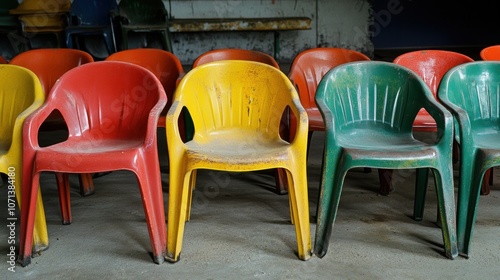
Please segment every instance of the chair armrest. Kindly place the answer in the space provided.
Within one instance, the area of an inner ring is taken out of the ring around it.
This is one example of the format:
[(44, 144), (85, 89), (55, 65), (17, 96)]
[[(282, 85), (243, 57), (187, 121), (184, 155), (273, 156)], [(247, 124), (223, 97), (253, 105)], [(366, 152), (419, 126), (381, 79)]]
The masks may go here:
[(453, 115), (441, 104), (433, 97), (432, 98), (430, 92), (426, 97), (424, 104), (424, 108), (431, 116), (436, 122), (438, 135), (437, 135), (439, 143), (444, 143), (443, 145), (447, 143), (452, 143), (453, 139), (454, 130), (454, 126)]
[[(289, 105), (292, 114), (294, 114), (297, 121), (296, 130), (296, 135), (304, 134), (307, 135), (309, 130), (308, 117), (306, 110), (305, 110), (300, 102), (300, 101), (297, 96), (297, 98), (292, 98), (291, 102)], [(293, 145), (299, 141), (303, 141), (304, 138), (306, 142), (308, 137), (304, 137), (301, 139), (298, 137), (294, 137), (294, 138), (291, 143)]]
[(454, 104), (445, 97), (440, 96), (440, 99), (444, 106), (449, 109), (453, 116), (455, 123), (455, 138), (460, 144), (460, 138), (469, 139), (472, 137), (471, 122), (466, 111), (459, 107)]
[(42, 124), (48, 117), (53, 110), (53, 109), (48, 103), (44, 103), (44, 104), (27, 116), (24, 122), (23, 127), (23, 146), (28, 149), (36, 150), (36, 149), (40, 148), (38, 140), (38, 133)]
[(169, 141), (174, 141), (177, 143), (183, 143), (178, 123), (179, 119), (181, 116), (182, 110), (184, 106), (182, 102), (181, 101), (177, 99), (178, 100), (174, 100), (166, 115), (166, 125), (167, 143), (169, 143)]

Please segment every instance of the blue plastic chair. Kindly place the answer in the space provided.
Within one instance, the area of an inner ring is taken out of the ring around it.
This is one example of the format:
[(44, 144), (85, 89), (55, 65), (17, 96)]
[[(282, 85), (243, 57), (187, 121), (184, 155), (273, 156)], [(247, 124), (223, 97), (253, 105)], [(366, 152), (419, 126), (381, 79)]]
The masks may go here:
[(87, 35), (103, 35), (109, 54), (116, 52), (116, 41), (114, 31), (113, 20), (114, 16), (118, 14), (118, 5), (115, 0), (101, 0), (97, 1), (79, 0), (74, 0), (71, 6), (69, 17), (69, 24), (65, 31), (66, 41), (66, 46), (69, 48), (74, 48), (73, 43), (74, 36)]

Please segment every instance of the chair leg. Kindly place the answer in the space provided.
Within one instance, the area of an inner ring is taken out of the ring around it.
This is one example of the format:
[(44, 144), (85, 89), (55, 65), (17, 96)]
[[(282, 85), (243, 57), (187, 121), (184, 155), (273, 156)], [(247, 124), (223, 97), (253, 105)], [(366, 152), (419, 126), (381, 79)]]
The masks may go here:
[(78, 175), (79, 177), (80, 191), (80, 195), (84, 197), (89, 196), (95, 193), (95, 190), (93, 182), (92, 174), (88, 173), (82, 173)]
[(65, 225), (71, 224), (72, 220), (70, 200), (70, 196), (69, 175), (66, 173), (56, 173), (56, 178), (59, 194), (59, 199), (60, 207), (62, 218), (62, 224)]
[(385, 195), (387, 195), (394, 190), (392, 183), (393, 170), (391, 169), (378, 169), (379, 177), (380, 191), (379, 189), (380, 194)]
[[(170, 164), (170, 170), (168, 212), (167, 233), (168, 237), (167, 244), (167, 251), (166, 260), (173, 263), (179, 261), (180, 254), (182, 249), (182, 243), (187, 211), (187, 202), (191, 191), (191, 183), (189, 178), (192, 178), (191, 171), (186, 171), (184, 166), (178, 162), (173, 162), (171, 159)], [(174, 156), (169, 159), (175, 158)]]
[[(160, 264), (164, 262), (166, 254), (166, 242), (167, 244), (166, 231), (165, 214), (160, 169), (157, 156), (150, 156), (149, 159), (145, 158), (142, 163), (138, 163), (138, 167), (136, 174), (142, 198), (144, 211), (146, 220), (152, 249), (153, 258), (155, 263)], [(156, 163), (149, 165), (146, 163)]]
[(414, 209), (414, 220), (419, 221), (423, 219), (424, 210), (426, 195), (428, 185), (428, 181), (429, 169), (427, 168), (419, 168), (416, 172), (415, 194)]
[(41, 192), (38, 192), (36, 203), (35, 217), (34, 224), (33, 236), (32, 253), (35, 254), (39, 254), (43, 251), (47, 250), (49, 246), (48, 234), (47, 229), (45, 214), (42, 198)]
[(489, 168), (485, 173), (481, 186), (481, 190), (480, 194), (483, 195), (488, 195), (490, 192), (490, 185), (494, 184), (493, 183), (493, 168)]
[[(298, 251), (298, 257), (302, 260), (308, 260), (312, 254), (312, 249), (310, 233), (309, 208), (308, 201), (308, 194), (306, 170), (306, 165), (304, 161), (303, 166), (287, 172), (289, 185), (289, 193), (293, 223), (295, 227)], [(299, 168), (304, 169), (300, 172)]]
[(191, 212), (192, 204), (193, 193), (195, 189), (196, 178), (197, 172), (196, 170), (193, 170), (190, 177), (190, 184), (189, 182), (190, 187), (190, 191), (188, 194), (187, 206), (186, 215), (186, 221), (189, 221)]
[[(320, 193), (320, 197), (318, 201), (317, 218), (314, 246), (314, 253), (321, 258), (325, 256), (328, 250), (331, 233), (336, 216), (340, 199), (341, 192), (343, 187), (343, 182), (346, 172), (339, 172), (337, 165), (337, 157), (334, 155), (329, 155), (324, 157), (330, 160), (322, 162), (324, 166), (321, 179)], [(330, 152), (327, 149), (326, 152)]]
[(455, 228), (456, 223), (455, 212), (454, 187), (453, 182), (453, 171), (451, 165), (446, 165), (437, 170), (433, 169), (435, 183), (435, 187), (437, 196), (439, 213), (440, 213), (441, 227), (444, 244), (445, 253), (448, 258), (453, 259), (458, 255), (457, 238)]
[(287, 181), (286, 171), (285, 170), (281, 168), (276, 168), (274, 174), (275, 172), (275, 176), (276, 192), (279, 194), (285, 194), (288, 192), (287, 187), (288, 184)]
[(21, 219), (20, 240), (18, 260), (17, 261), (24, 267), (31, 263), (31, 257), (33, 241), (34, 224), (35, 220), (37, 204), (36, 200), (39, 192), (39, 181), (40, 173), (36, 173), (32, 175), (32, 180), (31, 184), (24, 184), (22, 190), (21, 213)]

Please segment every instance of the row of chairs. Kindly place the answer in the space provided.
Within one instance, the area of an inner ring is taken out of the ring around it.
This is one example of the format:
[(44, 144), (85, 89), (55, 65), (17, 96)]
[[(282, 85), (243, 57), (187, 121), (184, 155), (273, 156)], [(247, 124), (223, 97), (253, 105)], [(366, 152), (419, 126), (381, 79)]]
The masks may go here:
[[(120, 49), (124, 50), (129, 48), (129, 33), (136, 32), (159, 33), (163, 50), (172, 51), (168, 27), (168, 15), (162, 0), (123, 0), (118, 4), (116, 0), (89, 1), (85, 0), (59, 0), (55, 1), (37, 0), (23, 0), (19, 5), (17, 0), (3, 0), (0, 5), (0, 30), (21, 31), (28, 44), (28, 48), (33, 48), (30, 39), (38, 34), (51, 34), (55, 35), (58, 47), (63, 47), (84, 49), (83, 38), (91, 36), (101, 36), (104, 40), (108, 55)], [(121, 42), (121, 46), (117, 46), (117, 37)]]
[[(179, 72), (173, 83), (177, 89), (175, 96), (169, 96), (175, 106), (166, 105), (166, 95), (162, 109), (170, 109), (166, 116), (167, 142), (169, 152), (170, 170), (168, 241), (166, 253), (162, 217), (162, 203), (157, 196), (150, 197), (151, 193), (158, 194), (156, 182), (150, 182), (152, 190), (140, 183), (145, 199), (145, 207), (155, 261), (160, 263), (165, 255), (169, 261), (177, 261), (181, 250), (184, 221), (189, 220), (189, 212), (197, 169), (202, 168), (238, 171), (274, 168), (284, 173), (290, 196), (291, 217), (296, 228), (299, 258), (308, 259), (311, 253), (307, 199), (307, 177), (305, 171), (308, 137), (311, 132), (312, 117), (308, 112), (308, 105), (318, 104), (326, 132), (324, 164), (318, 213), (318, 222), (314, 251), (319, 256), (323, 256), (326, 252), (345, 174), (353, 166), (390, 169), (418, 168), (416, 202), (415, 219), (421, 219), (427, 181), (428, 168), (432, 168), (435, 175), (446, 255), (452, 259), (457, 255), (451, 162), (452, 130), (449, 113), (437, 101), (431, 88), (408, 68), (397, 64), (372, 61), (350, 50), (323, 48), (306, 51), (295, 59), (288, 77), (284, 76), (271, 57), (263, 55), (255, 59), (257, 52), (245, 52), (247, 57), (226, 56), (214, 51), (201, 56), (187, 75)], [(35, 203), (39, 177), (31, 178), (31, 172), (24, 172), (23, 180), (33, 180), (33, 184), (23, 183), (22, 226), (20, 262), (25, 265), (30, 262), (31, 240), (37, 246), (36, 232), (32, 236), (33, 221), (40, 210), (41, 198)], [(29, 118), (24, 127), (40, 127), (44, 119), (56, 108), (62, 113), (70, 131), (68, 143), (82, 135), (86, 136), (90, 151), (97, 142), (100, 150), (105, 144), (98, 141), (108, 134), (98, 130), (87, 134), (88, 127), (99, 127), (94, 123), (80, 123), (93, 120), (90, 110), (84, 118), (76, 120), (74, 112), (85, 109), (61, 107), (47, 108)], [(475, 216), (475, 207), (467, 198), (472, 197), (476, 186), (465, 186), (462, 179), (459, 194), (458, 245), (459, 251), (467, 255)], [(435, 125), (439, 137), (437, 145), (425, 144), (413, 139), (414, 121), (421, 108), (425, 108), (438, 121)], [(109, 81), (110, 65), (78, 67), (87, 77), (82, 85), (101, 85), (107, 77), (105, 90), (112, 93), (114, 83)], [(114, 168), (92, 165), (69, 170), (67, 166), (37, 164), (37, 174), (42, 171), (89, 173), (107, 171)], [(59, 91), (69, 92), (80, 73), (72, 70), (73, 74), (61, 80), (45, 101), (55, 103), (55, 97), (70, 102)], [(68, 184), (59, 185), (63, 223), (71, 223)], [(182, 133), (190, 129), (178, 125), (185, 119), (181, 117), (184, 107), (188, 112), (194, 128), (189, 142)], [(286, 108), (290, 108), (290, 134), (285, 136), (279, 130)], [(472, 153), (462, 154), (461, 174), (470, 174), (470, 161)], [(61, 163), (73, 158), (72, 150), (64, 144), (59, 151)], [(229, 59), (257, 60), (271, 65), (265, 66), (258, 63), (231, 62), (207, 63), (213, 60), (224, 60)], [(129, 96), (129, 103), (117, 108), (136, 108), (135, 100), (146, 98), (144, 94), (139, 95)], [(335, 65), (335, 60), (319, 53), (335, 49), (342, 63)], [(272, 144), (267, 149), (252, 131), (260, 132)], [(76, 89), (79, 93), (111, 105), (113, 100), (101, 100), (82, 89)], [(45, 150), (39, 158), (55, 160), (57, 153)], [(142, 175), (137, 173), (140, 180), (155, 180), (159, 174)], [(216, 114), (221, 111), (238, 118), (225, 120)], [(257, 106), (244, 108), (227, 106), (236, 102)], [(126, 76), (132, 70), (120, 65), (124, 70), (114, 70), (118, 74)], [(463, 151), (466, 142), (461, 134), (456, 137)], [(301, 100), (304, 86), (309, 87), (307, 101)], [(153, 93), (157, 103), (150, 101), (148, 109), (163, 102)], [(129, 120), (126, 127), (120, 126), (125, 134), (134, 122)], [(85, 104), (91, 101), (84, 98), (77, 102), (71, 100), (72, 104)], [(150, 132), (153, 127), (149, 118), (147, 126), (139, 126)], [(343, 155), (340, 151), (356, 151), (356, 156)], [(399, 150), (394, 147), (405, 142), (408, 149)], [(157, 82), (170, 72), (159, 71)], [(305, 52), (315, 59), (304, 64), (298, 62), (307, 61)], [(138, 170), (138, 166), (120, 166), (128, 170)], [(154, 92), (160, 88), (155, 82), (150, 82)], [(23, 154), (29, 163), (33, 152)], [(137, 58), (136, 64), (146, 59), (144, 54)], [(378, 161), (374, 155), (374, 150), (384, 158)], [(202, 149), (207, 143), (210, 147), (208, 154)], [(231, 151), (231, 161), (226, 161), (227, 151)], [(241, 131), (236, 128), (244, 124), (249, 127)], [(149, 70), (157, 71), (161, 68), (157, 64)], [(70, 128), (72, 121), (76, 122), (78, 129)], [(370, 130), (372, 123), (376, 125), (376, 133)], [(115, 151), (122, 146), (112, 142)], [(338, 149), (347, 143), (350, 149)], [(35, 155), (42, 150), (34, 146)], [(75, 157), (83, 161), (88, 155)], [(364, 60), (357, 63), (346, 63), (354, 60)], [(35, 230), (44, 220), (36, 222)], [(423, 156), (417, 153), (423, 147)], [(294, 70), (301, 65), (303, 71)], [(155, 121), (154, 129), (161, 122)], [(35, 139), (29, 139), (31, 143), (37, 143)], [(422, 54), (434, 52), (423, 50)], [(221, 135), (228, 137), (221, 141)], [(285, 144), (286, 151), (280, 149)], [(243, 149), (243, 154), (236, 154)]]

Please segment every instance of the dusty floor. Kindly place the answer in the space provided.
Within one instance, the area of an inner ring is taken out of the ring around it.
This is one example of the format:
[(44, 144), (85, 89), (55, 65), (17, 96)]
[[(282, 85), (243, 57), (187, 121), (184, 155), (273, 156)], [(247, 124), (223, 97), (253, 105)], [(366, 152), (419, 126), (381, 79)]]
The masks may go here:
[[(41, 182), (51, 247), (26, 267), (15, 267), (15, 272), (8, 271), (7, 254), (8, 248), (6, 227), (0, 232), (1, 264), (1, 279), (499, 279), (500, 243), (497, 239), (500, 234), (499, 198), (500, 194), (500, 170), (497, 170), (491, 194), (480, 198), (479, 210), (470, 258), (457, 257), (454, 261), (443, 257), (441, 230), (435, 225), (436, 215), (435, 191), (429, 187), (424, 221), (417, 222), (412, 219), (414, 171), (395, 172), (396, 190), (388, 196), (378, 195), (377, 172), (365, 173), (356, 170), (348, 174), (337, 219), (334, 226), (328, 254), (323, 259), (313, 256), (308, 262), (297, 259), (294, 227), (290, 224), (287, 195), (278, 195), (272, 192), (273, 179), (271, 171), (235, 174), (209, 171), (200, 172), (194, 199), (191, 221), (186, 224), (181, 260), (174, 264), (155, 265), (150, 256), (150, 245), (139, 193), (135, 177), (129, 172), (117, 172), (95, 179), (96, 193), (88, 197), (80, 197), (76, 177), (71, 178), (73, 187), (71, 195), (73, 224), (61, 226), (57, 194), (54, 176), (48, 173), (43, 175)], [(314, 133), (308, 168), (309, 196), (311, 216), (315, 213), (320, 171), (323, 133)], [(168, 200), (168, 167), (164, 148), (160, 148), (165, 204)], [(0, 219), (7, 223), (6, 187), (1, 187), (0, 196)], [(314, 242), (315, 224), (311, 222), (311, 233)], [(164, 132), (160, 131), (160, 147), (165, 144), (161, 137)]]

